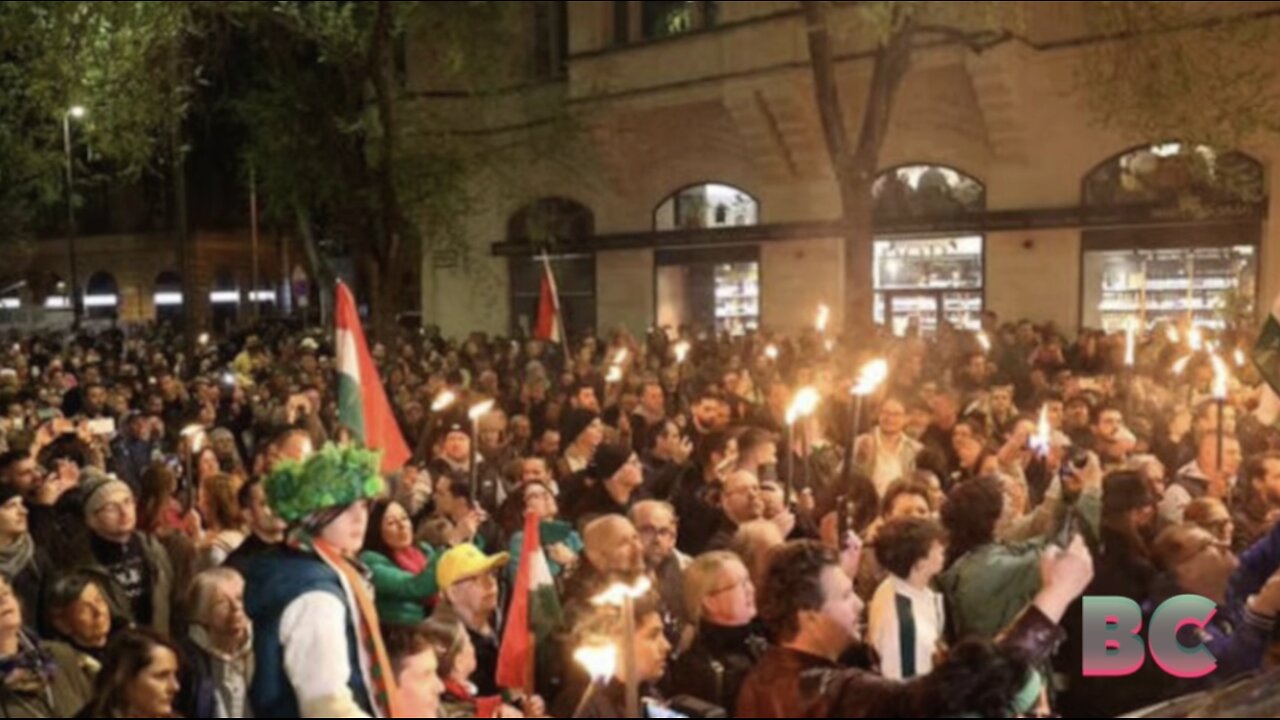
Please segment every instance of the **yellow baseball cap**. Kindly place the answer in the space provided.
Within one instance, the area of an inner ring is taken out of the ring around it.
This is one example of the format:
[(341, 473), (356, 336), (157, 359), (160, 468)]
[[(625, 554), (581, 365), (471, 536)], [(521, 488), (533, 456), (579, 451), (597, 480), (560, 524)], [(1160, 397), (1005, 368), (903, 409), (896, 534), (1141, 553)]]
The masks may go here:
[(504, 552), (493, 556), (487, 556), (473, 544), (463, 544), (455, 547), (446, 552), (439, 562), (437, 570), (438, 587), (442, 592), (461, 582), (469, 580), (506, 566), (509, 561), (509, 554)]

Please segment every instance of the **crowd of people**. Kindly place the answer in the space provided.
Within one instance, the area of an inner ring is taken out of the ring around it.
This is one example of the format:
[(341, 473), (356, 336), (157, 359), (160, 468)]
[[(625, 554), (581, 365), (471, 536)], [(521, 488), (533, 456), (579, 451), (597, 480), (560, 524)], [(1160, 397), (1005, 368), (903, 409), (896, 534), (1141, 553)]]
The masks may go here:
[[(824, 334), (717, 336), (686, 329), (582, 338), (567, 346), (477, 334), (457, 342), (430, 331), (406, 332), (371, 349), (397, 422), (414, 453), (403, 466), (389, 467), (342, 422), (333, 343), (327, 333), (278, 324), (187, 344), (164, 328), (5, 336), (0, 348), (0, 711), (7, 717), (631, 717), (1114, 717), (1264, 668), (1280, 603), (1280, 433), (1254, 416), (1264, 385), (1249, 359), (1250, 334), (1162, 324), (1136, 336), (1087, 331), (1071, 341), (1055, 328), (983, 316), (981, 333), (943, 326), (935, 336), (834, 338)], [(1183, 645), (1205, 644), (1218, 660), (1217, 672), (1200, 679), (1169, 678), (1152, 662), (1124, 682), (1082, 674), (1082, 596), (1128, 597), (1149, 617), (1164, 600), (1186, 593), (1210, 598), (1219, 608), (1207, 627), (1183, 627)], [(537, 641), (517, 682), (505, 664), (526, 627)], [(587, 663), (581, 649), (612, 648), (613, 663)], [(600, 601), (620, 587), (633, 594), (622, 604)], [(888, 371), (869, 380), (863, 369), (879, 358)], [(541, 581), (549, 602), (525, 602)]]

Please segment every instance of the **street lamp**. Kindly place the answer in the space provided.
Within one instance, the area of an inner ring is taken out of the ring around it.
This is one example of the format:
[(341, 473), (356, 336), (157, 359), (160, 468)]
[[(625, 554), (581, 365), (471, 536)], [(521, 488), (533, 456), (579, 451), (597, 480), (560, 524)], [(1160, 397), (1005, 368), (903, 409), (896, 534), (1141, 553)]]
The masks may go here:
[(73, 327), (79, 329), (83, 312), (83, 302), (78, 281), (78, 268), (76, 248), (76, 223), (74, 205), (74, 189), (73, 156), (71, 138), (71, 119), (82, 120), (87, 114), (83, 106), (76, 105), (69, 108), (63, 115), (63, 134), (66, 165), (66, 195), (68, 219), (67, 229), (73, 316)]

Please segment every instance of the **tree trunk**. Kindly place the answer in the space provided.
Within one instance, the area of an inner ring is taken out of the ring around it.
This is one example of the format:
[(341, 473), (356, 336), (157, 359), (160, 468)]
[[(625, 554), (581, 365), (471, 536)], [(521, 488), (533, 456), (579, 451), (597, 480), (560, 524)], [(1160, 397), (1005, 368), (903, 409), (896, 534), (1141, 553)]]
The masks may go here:
[(886, 138), (895, 99), (910, 66), (914, 27), (910, 18), (895, 18), (888, 38), (876, 50), (871, 81), (863, 105), (863, 113), (857, 145), (853, 144), (848, 134), (836, 71), (836, 55), (831, 33), (830, 15), (833, 3), (826, 1), (806, 1), (801, 3), (805, 14), (816, 98), (829, 157), (840, 189), (842, 210), (840, 224), (845, 244), (845, 329), (851, 335), (866, 331), (872, 322), (874, 291), (874, 207), (872, 191), (879, 169), (880, 154)]
[(329, 324), (332, 316), (334, 285), (336, 278), (327, 261), (319, 250), (310, 211), (300, 203), (295, 202), (294, 208), (297, 227), (304, 251), (312, 280), (316, 287), (319, 306), (319, 325), (326, 328)]
[(369, 71), (375, 94), (375, 105), (380, 129), (374, 167), (380, 211), (376, 246), (366, 251), (363, 263), (374, 335), (385, 343), (394, 331), (394, 318), (397, 311), (399, 277), (392, 271), (397, 267), (406, 226), (395, 181), (396, 135), (395, 101), (393, 83), (393, 2), (380, 0), (369, 48)]

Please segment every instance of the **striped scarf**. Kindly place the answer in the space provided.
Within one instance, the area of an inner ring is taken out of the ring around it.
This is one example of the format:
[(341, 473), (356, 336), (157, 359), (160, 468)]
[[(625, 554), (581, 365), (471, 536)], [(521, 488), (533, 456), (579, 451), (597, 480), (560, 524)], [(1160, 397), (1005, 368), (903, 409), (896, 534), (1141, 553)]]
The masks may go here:
[(345, 577), (355, 597), (359, 613), (357, 625), (359, 639), (372, 660), (371, 667), (372, 695), (375, 702), (385, 718), (399, 718), (404, 717), (401, 713), (395, 675), (380, 632), (380, 624), (374, 602), (365, 585), (365, 580), (349, 562), (345, 560), (339, 552), (317, 537), (311, 542), (317, 555)]

